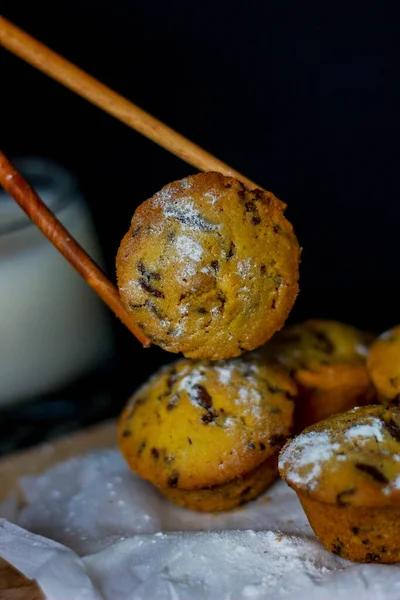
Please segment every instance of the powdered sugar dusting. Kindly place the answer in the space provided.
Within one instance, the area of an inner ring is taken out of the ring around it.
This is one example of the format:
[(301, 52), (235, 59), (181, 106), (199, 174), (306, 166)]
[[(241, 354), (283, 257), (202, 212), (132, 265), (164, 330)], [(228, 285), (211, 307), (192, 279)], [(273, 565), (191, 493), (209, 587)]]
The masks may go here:
[(357, 344), (355, 348), (356, 351), (360, 356), (365, 357), (368, 355), (368, 348), (366, 345), (362, 344)]
[(248, 276), (252, 267), (251, 261), (250, 259), (247, 259), (239, 261), (238, 260), (237, 269), (238, 274), (244, 277)]
[[(400, 491), (400, 474), (398, 474), (396, 478), (391, 480), (382, 490), (385, 495), (388, 496), (394, 492), (395, 491)], [(394, 456), (399, 456), (397, 455), (396, 455)]]
[(383, 435), (383, 426), (382, 422), (378, 419), (372, 418), (370, 423), (356, 425), (349, 428), (346, 432), (346, 437), (351, 439), (358, 438), (375, 438), (377, 442), (382, 442), (384, 438)]
[[(178, 391), (186, 391), (193, 406), (202, 406), (201, 399), (204, 392), (202, 386), (207, 386), (207, 382), (211, 380), (212, 372), (216, 374), (219, 382), (228, 388), (227, 393), (238, 408), (238, 415), (225, 416), (224, 425), (225, 431), (232, 427), (237, 427), (239, 416), (247, 416), (253, 419), (260, 419), (263, 414), (263, 397), (259, 389), (258, 374), (258, 366), (250, 361), (238, 359), (231, 361), (215, 361), (213, 365), (202, 364), (196, 367), (188, 366), (178, 384)], [(237, 378), (233, 378), (236, 373)]]
[(211, 205), (213, 206), (218, 199), (219, 196), (209, 191), (204, 193), (204, 197), (208, 200)]
[(199, 211), (195, 206), (193, 201), (188, 197), (181, 198), (178, 200), (166, 202), (165, 200), (170, 198), (164, 196), (160, 193), (159, 197), (154, 199), (154, 206), (162, 206), (163, 214), (166, 218), (172, 218), (179, 221), (183, 228), (187, 228), (195, 230), (209, 232), (217, 229), (219, 227), (203, 218)]
[(323, 463), (331, 459), (334, 454), (340, 447), (338, 443), (333, 443), (330, 434), (326, 431), (311, 431), (304, 434), (301, 434), (287, 445), (279, 457), (279, 469), (286, 469), (286, 475), (289, 482), (296, 485), (304, 485), (312, 489), (316, 487)]
[(388, 340), (392, 338), (393, 336), (393, 332), (392, 330), (388, 330), (388, 331), (383, 332), (379, 337), (378, 339), (383, 340)]
[(191, 179), (187, 178), (183, 178), (185, 179), (180, 180), (180, 183), (181, 189), (190, 189), (193, 187), (193, 183)]
[(187, 392), (192, 403), (196, 406), (198, 405), (197, 399), (198, 395), (198, 390), (197, 386), (204, 383), (206, 378), (206, 370), (201, 367), (190, 369), (188, 373), (183, 376), (179, 383), (178, 387), (178, 391), (185, 391)]
[(193, 260), (191, 261), (199, 262), (203, 255), (203, 250), (201, 244), (195, 240), (186, 235), (181, 235), (176, 238), (175, 246), (179, 254), (178, 253), (177, 259), (180, 261)]
[(216, 372), (217, 370), (219, 380), (223, 385), (227, 385), (231, 381), (232, 375), (234, 368), (234, 364), (232, 363), (233, 364), (228, 364), (223, 366), (219, 366), (215, 367)]

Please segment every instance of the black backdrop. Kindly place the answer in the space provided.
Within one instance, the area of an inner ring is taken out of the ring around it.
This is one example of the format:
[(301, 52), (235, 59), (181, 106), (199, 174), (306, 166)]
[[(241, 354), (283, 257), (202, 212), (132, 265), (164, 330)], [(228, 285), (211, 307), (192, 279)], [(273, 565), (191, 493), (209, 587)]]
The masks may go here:
[[(381, 3), (358, 10), (357, 3), (348, 3), (342, 11), (337, 3), (305, 3), (292, 0), (242, 2), (178, 0), (101, 0), (93, 1), (3, 0), (2, 14), (60, 53), (284, 200), (303, 249), (300, 294), (289, 321), (315, 317), (335, 318), (378, 332), (400, 321), (398, 257), (399, 200), (397, 180), (400, 90), (398, 73), (397, 20)], [(108, 275), (115, 281), (114, 257), (136, 206), (165, 184), (195, 171), (189, 166), (13, 56), (1, 49), (1, 147), (11, 157), (33, 153), (57, 159), (76, 173), (93, 212), (106, 257)], [(118, 370), (121, 389), (133, 388), (160, 364), (174, 358), (159, 349), (142, 350), (127, 329), (115, 321), (118, 344)]]

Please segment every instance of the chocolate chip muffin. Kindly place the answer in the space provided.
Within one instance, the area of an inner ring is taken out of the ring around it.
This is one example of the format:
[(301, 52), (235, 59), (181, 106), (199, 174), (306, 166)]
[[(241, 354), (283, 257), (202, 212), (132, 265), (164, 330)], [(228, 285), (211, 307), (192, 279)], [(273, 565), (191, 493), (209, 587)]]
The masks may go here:
[(356, 408), (331, 417), (310, 427), (286, 444), (281, 452), (279, 460), (279, 473), (296, 492), (316, 536), (327, 549), (347, 559), (362, 562), (392, 563), (400, 561), (400, 408), (385, 408), (381, 404)]
[(118, 437), (120, 450), (133, 471), (154, 484), (171, 501), (197, 511), (211, 511), (228, 509), (255, 498), (277, 477), (277, 464), (278, 452), (292, 431), (293, 399), (297, 387), (282, 367), (266, 365), (255, 353), (249, 353), (246, 357), (217, 361), (181, 359), (161, 368), (133, 395), (121, 415), (118, 425)]
[(378, 401), (387, 406), (400, 406), (400, 326), (395, 326), (378, 337), (373, 342), (370, 347), (367, 359), (367, 367), (372, 380), (377, 392)]
[(214, 360), (234, 357), (260, 346), (282, 327), (296, 299), (298, 286), (300, 248), (292, 227), (283, 214), (285, 206), (271, 193), (259, 189), (250, 191), (238, 180), (213, 172), (205, 172), (171, 183), (136, 208), (129, 230), (122, 239), (116, 258), (117, 283), (122, 302), (138, 326), (153, 343), (172, 353), (180, 353), (189, 358)]
[(295, 417), (295, 432), (299, 432), (306, 427), (333, 414), (345, 411), (358, 405), (372, 404), (375, 400), (375, 391), (366, 366), (366, 356), (373, 336), (352, 326), (334, 320), (318, 319), (311, 319), (302, 323), (283, 327), (260, 351), (270, 360), (275, 360), (286, 367), (298, 385), (299, 396), (296, 402)]

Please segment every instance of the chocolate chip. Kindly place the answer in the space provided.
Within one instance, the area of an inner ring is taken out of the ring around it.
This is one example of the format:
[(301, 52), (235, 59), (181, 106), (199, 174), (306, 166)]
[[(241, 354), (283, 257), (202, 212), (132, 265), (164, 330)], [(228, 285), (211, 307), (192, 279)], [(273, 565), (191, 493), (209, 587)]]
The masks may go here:
[(183, 224), (194, 230), (197, 230), (207, 232), (214, 230), (216, 227), (215, 225), (207, 221), (198, 214), (194, 215), (189, 213), (181, 212), (177, 209), (174, 214), (168, 215), (174, 218)]
[(266, 267), (265, 265), (261, 265), (260, 268), (260, 272), (261, 274), (265, 274), (266, 272)]
[(247, 445), (247, 448), (251, 450), (255, 450), (256, 448), (255, 444), (253, 442), (249, 442)]
[(400, 426), (392, 419), (391, 418), (389, 422), (384, 422), (384, 427), (395, 440), (400, 442)]
[(172, 387), (179, 377), (175, 369), (173, 369), (171, 370), (166, 382), (168, 389), (171, 390), (172, 388)]
[(207, 314), (208, 310), (203, 307), (201, 307), (197, 309), (197, 312), (200, 314)]
[(141, 287), (146, 291), (152, 295), (157, 298), (163, 298), (165, 297), (163, 292), (155, 288), (150, 284), (143, 278), (139, 278), (138, 282)]
[(211, 262), (211, 266), (214, 271), (217, 272), (219, 269), (219, 264), (218, 260), (215, 260)]
[(145, 448), (146, 446), (146, 442), (145, 440), (141, 442), (138, 448), (137, 455), (140, 456)]
[(172, 472), (167, 481), (167, 486), (171, 488), (176, 488), (178, 483), (179, 478), (179, 474), (177, 471), (173, 471), (175, 472)]
[(276, 233), (280, 233), (281, 229), (281, 227), (277, 224), (276, 223), (273, 227), (273, 231)]
[(258, 216), (254, 216), (253, 215), (252, 220), (253, 225), (257, 225), (261, 223), (261, 218)]
[(217, 295), (217, 297), (221, 304), (221, 308), (223, 308), (226, 302), (226, 297), (224, 293), (220, 291), (219, 291)]
[(261, 443), (258, 445), (260, 446), (260, 450), (265, 450), (266, 448), (265, 444)]
[(271, 304), (271, 309), (275, 309), (276, 307), (276, 300), (274, 297)]
[(188, 442), (191, 446), (192, 445), (192, 441), (191, 438), (188, 437)]
[(135, 400), (134, 399), (132, 406), (131, 406), (129, 411), (126, 416), (125, 419), (131, 419), (135, 413), (138, 407), (139, 407), (145, 403), (147, 401), (143, 398), (139, 398)]
[(348, 489), (343, 491), (336, 495), (336, 501), (339, 506), (348, 506), (349, 503), (346, 500), (346, 498), (355, 494), (357, 490), (354, 488), (350, 488)]
[(375, 553), (367, 553), (365, 558), (366, 562), (378, 562), (380, 561), (381, 557), (379, 554)]
[(253, 201), (249, 201), (245, 203), (245, 206), (246, 212), (255, 212), (256, 208), (256, 206), (254, 202)]
[(132, 434), (133, 433), (129, 430), (124, 430), (122, 433), (122, 437), (125, 438), (130, 437)]
[(351, 530), (354, 535), (358, 535), (359, 533), (359, 528), (355, 526), (356, 527), (352, 527)]
[(343, 548), (343, 544), (338, 538), (337, 540), (334, 544), (333, 542), (331, 549), (333, 553), (339, 556), (341, 555)]
[(280, 389), (277, 385), (273, 385), (267, 382), (268, 390), (270, 394), (283, 394), (285, 397), (287, 393), (287, 392), (281, 388)]
[(317, 342), (316, 347), (322, 351), (327, 354), (331, 354), (333, 353), (335, 348), (332, 342), (331, 341), (324, 332), (318, 331), (314, 331), (313, 334)]
[(151, 450), (151, 455), (156, 459), (158, 459), (160, 454), (158, 449), (154, 447)]
[(153, 314), (160, 320), (161, 320), (165, 317), (163, 315), (156, 305), (148, 299), (147, 299), (144, 304), (144, 305), (148, 307)]
[(236, 246), (235, 245), (233, 241), (232, 243), (231, 241), (230, 246), (227, 256), (227, 260), (228, 260), (234, 255)]
[(356, 463), (355, 468), (364, 473), (370, 476), (379, 483), (386, 484), (389, 482), (385, 475), (380, 471), (375, 466), (363, 463)]
[(167, 411), (169, 411), (173, 410), (176, 406), (179, 400), (179, 395), (175, 394), (171, 399), (167, 405), (166, 407)]
[(286, 436), (282, 434), (274, 434), (276, 435), (272, 435), (269, 440), (269, 445), (272, 446), (281, 446), (286, 442), (287, 436)]
[(195, 385), (194, 388), (196, 396), (196, 402), (202, 407), (208, 409), (210, 409), (213, 405), (211, 396), (205, 387), (201, 385)]
[(218, 416), (214, 411), (210, 410), (212, 411), (207, 411), (201, 418), (201, 422), (206, 425), (213, 422), (217, 419)]
[(255, 189), (251, 192), (253, 196), (256, 200), (265, 201), (265, 200), (269, 200), (267, 195), (263, 190), (259, 189)]
[(146, 303), (139, 304), (135, 304), (131, 302), (128, 302), (128, 304), (129, 308), (133, 310), (137, 310), (142, 308), (146, 306)]
[(251, 486), (250, 486), (246, 487), (246, 488), (242, 490), (241, 495), (242, 496), (247, 495), (251, 490), (252, 489)]

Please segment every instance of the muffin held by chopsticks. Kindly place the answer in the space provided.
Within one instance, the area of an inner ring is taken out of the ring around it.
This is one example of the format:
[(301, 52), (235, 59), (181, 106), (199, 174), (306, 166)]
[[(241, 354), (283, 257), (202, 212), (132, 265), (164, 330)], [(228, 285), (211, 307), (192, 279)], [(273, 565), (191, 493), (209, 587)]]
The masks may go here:
[(254, 353), (245, 357), (225, 361), (194, 361), (182, 359), (160, 369), (135, 393), (125, 408), (119, 420), (118, 433), (119, 448), (132, 470), (155, 485), (168, 498), (175, 503), (197, 511), (218, 511), (232, 508), (257, 497), (277, 478), (278, 453), (292, 431), (293, 399), (297, 389), (286, 371), (277, 366), (265, 365)]
[(374, 340), (370, 348), (367, 359), (367, 365), (369, 373), (376, 388), (379, 401), (383, 404), (389, 406), (400, 406), (400, 324), (387, 331)]
[(153, 343), (170, 352), (181, 353), (188, 358), (223, 359), (234, 357), (264, 344), (284, 323), (297, 297), (300, 248), (292, 227), (283, 214), (285, 206), (272, 193), (258, 189), (249, 191), (237, 179), (214, 172), (205, 172), (170, 183), (152, 197), (141, 204), (134, 213), (129, 230), (122, 239), (116, 258), (117, 283), (122, 302), (136, 323)]
[(295, 418), (295, 431), (299, 432), (307, 426), (324, 419), (333, 414), (344, 411), (359, 405), (371, 404), (375, 398), (374, 389), (366, 367), (366, 356), (372, 335), (351, 326), (334, 320), (312, 319), (299, 324), (286, 326), (271, 339), (260, 351), (269, 359), (275, 360), (286, 367), (298, 385), (299, 396), (296, 401)]
[(354, 408), (350, 411), (333, 416), (308, 428), (284, 446), (279, 459), (279, 473), (296, 492), (316, 536), (327, 549), (347, 559), (362, 562), (392, 563), (400, 561), (400, 409), (374, 405)]

